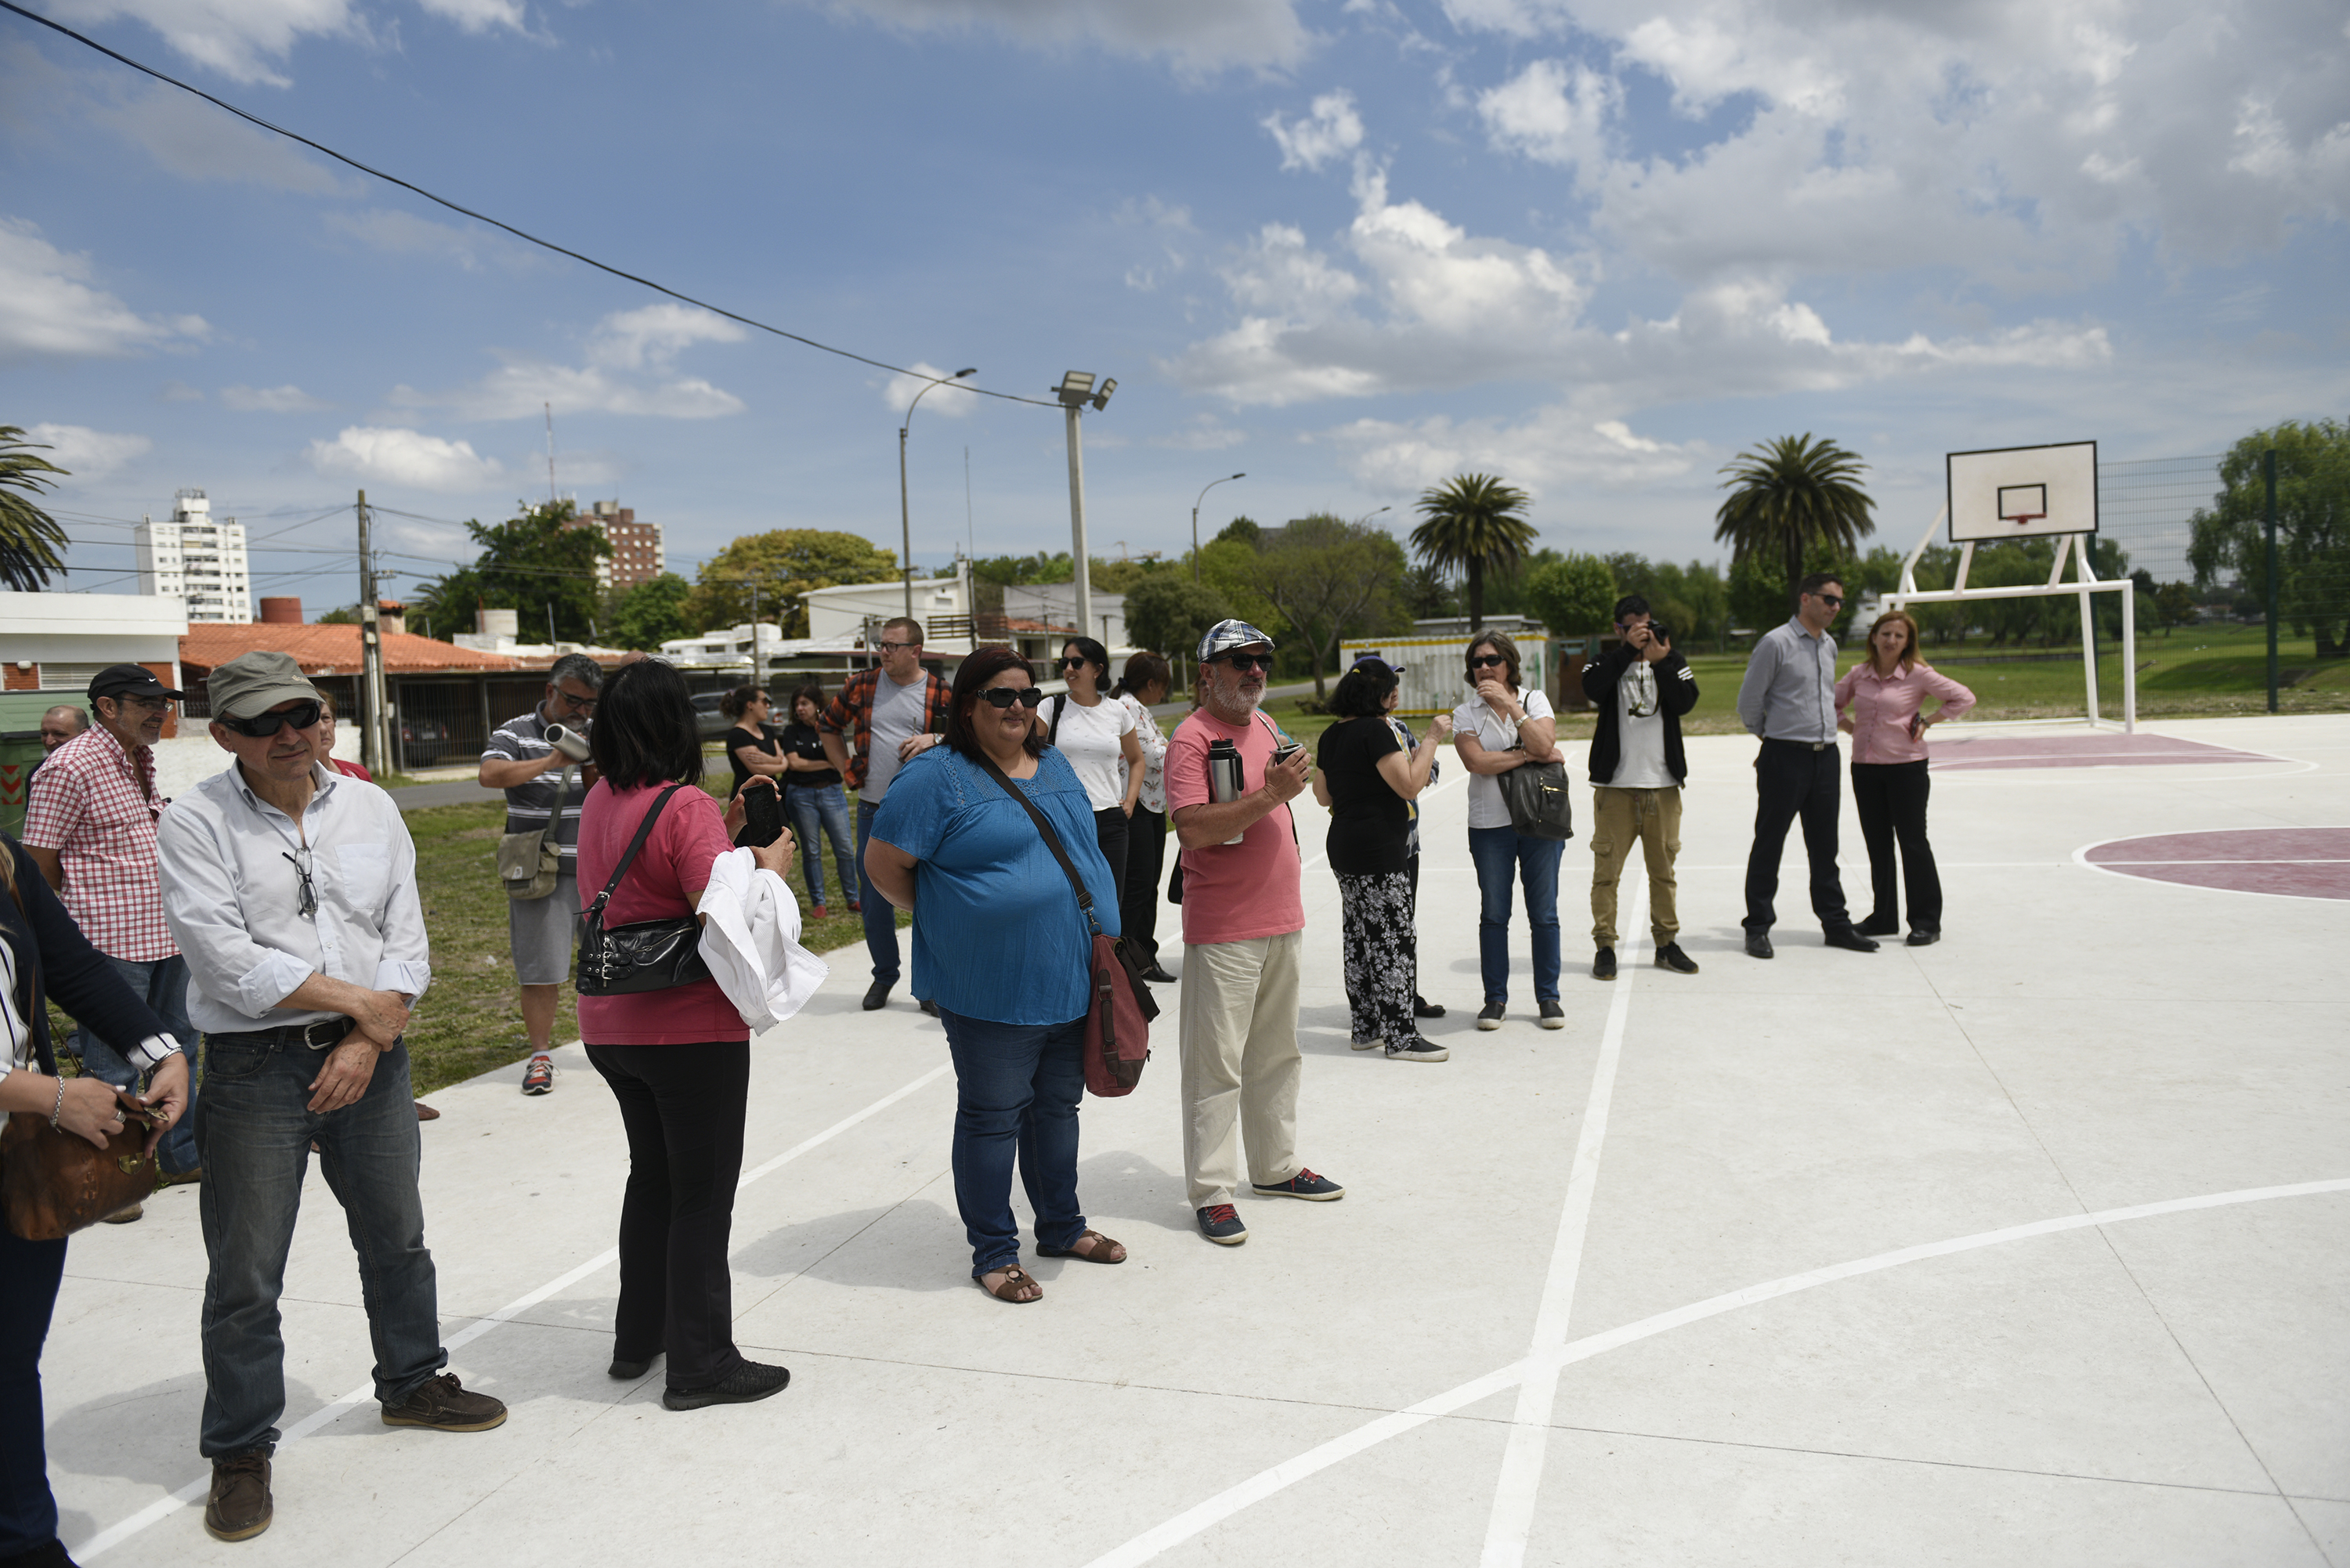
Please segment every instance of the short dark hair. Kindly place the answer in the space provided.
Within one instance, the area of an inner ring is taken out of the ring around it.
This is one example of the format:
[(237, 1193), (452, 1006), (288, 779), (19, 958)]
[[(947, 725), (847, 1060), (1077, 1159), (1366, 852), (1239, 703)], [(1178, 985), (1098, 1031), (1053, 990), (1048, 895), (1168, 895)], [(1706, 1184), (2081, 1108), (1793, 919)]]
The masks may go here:
[(1108, 651), (1098, 640), (1081, 635), (1068, 636), (1061, 639), (1064, 649), (1074, 646), (1081, 657), (1107, 675), (1109, 668)]
[[(1519, 688), (1522, 666), (1519, 652), (1513, 640), (1503, 632), (1486, 629), (1472, 639), (1464, 653), (1464, 660), (1473, 659), (1479, 647), (1489, 646), (1505, 660), (1506, 684), (1513, 691)], [(1479, 672), (1472, 664), (1467, 667), (1468, 679), (1472, 685), (1479, 678)]]
[(1651, 607), (1644, 596), (1636, 593), (1624, 596), (1618, 600), (1613, 611), (1613, 619), (1619, 624), (1630, 614), (1651, 614)]
[(740, 719), (750, 704), (764, 694), (763, 689), (755, 685), (747, 684), (733, 689), (722, 697), (719, 705), (722, 714), (730, 719)]
[(1166, 657), (1155, 652), (1140, 651), (1130, 656), (1114, 691), (1118, 694), (1137, 694), (1154, 682), (1172, 687), (1171, 666)]
[(1827, 585), (1833, 583), (1842, 587), (1843, 581), (1841, 574), (1834, 572), (1814, 572), (1805, 575), (1799, 582), (1799, 594), (1804, 595), (1816, 595)]
[(682, 675), (671, 664), (650, 659), (620, 667), (603, 686), (596, 721), (588, 732), (591, 758), (605, 781), (617, 789), (656, 786), (671, 783), (699, 784), (703, 775), (703, 757), (690, 692)]
[(592, 692), (600, 691), (605, 679), (601, 666), (592, 658), (583, 653), (574, 652), (556, 659), (551, 666), (547, 677), (547, 684), (552, 688), (566, 679), (573, 680)]
[(887, 619), (879, 628), (884, 638), (893, 632), (902, 630), (911, 635), (901, 639), (919, 646), (924, 642), (924, 631), (920, 622), (909, 617), (899, 617)]
[(811, 700), (820, 718), (828, 704), (828, 700), (820, 681), (809, 680), (801, 684), (793, 693), (786, 710), (796, 719), (796, 707), (799, 701), (804, 698)]
[(1342, 718), (1378, 717), (1384, 713), (1386, 696), (1399, 686), (1399, 677), (1383, 665), (1363, 662), (1349, 669), (1338, 680), (1328, 701), (1328, 711)]
[[(1033, 685), (1035, 674), (1028, 660), (1010, 647), (996, 645), (979, 648), (961, 663), (953, 685), (943, 736), (944, 742), (958, 753), (975, 761), (983, 755), (969, 715), (972, 708), (979, 700), (978, 694), (1002, 672), (1014, 668), (1028, 675)], [(1045, 746), (1044, 737), (1032, 724), (1023, 746), (1033, 756), (1041, 755)]]

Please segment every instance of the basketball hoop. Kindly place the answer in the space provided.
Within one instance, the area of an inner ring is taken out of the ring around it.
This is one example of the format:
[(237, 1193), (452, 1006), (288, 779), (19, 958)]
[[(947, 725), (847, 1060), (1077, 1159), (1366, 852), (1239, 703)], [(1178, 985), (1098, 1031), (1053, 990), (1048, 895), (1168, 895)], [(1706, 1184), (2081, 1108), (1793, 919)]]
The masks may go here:
[(2042, 520), (2045, 514), (2020, 513), (2010, 515), (2007, 520), (2019, 527), (2028, 527), (2033, 523)]

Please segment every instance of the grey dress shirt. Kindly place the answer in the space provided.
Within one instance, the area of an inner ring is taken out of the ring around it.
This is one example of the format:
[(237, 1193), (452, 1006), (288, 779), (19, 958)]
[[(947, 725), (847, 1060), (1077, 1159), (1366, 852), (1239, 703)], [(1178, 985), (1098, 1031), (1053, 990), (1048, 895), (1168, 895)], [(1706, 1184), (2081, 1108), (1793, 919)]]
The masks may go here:
[(1746, 670), (1737, 701), (1739, 715), (1749, 731), (1760, 738), (1833, 745), (1837, 736), (1835, 691), (1836, 644), (1831, 634), (1812, 635), (1795, 618), (1760, 638)]
[[(300, 1024), (342, 1016), (330, 1011), (283, 1007), (279, 1004), (317, 972), (371, 990), (421, 996), (430, 981), (429, 946), (416, 884), (414, 846), (398, 807), (383, 789), (319, 766), (315, 769), (316, 789), (300, 825), (255, 795), (234, 763), (172, 802), (158, 826), (158, 851), (164, 916), (190, 969), (188, 1017), (203, 1033), (238, 1033)], [(307, 872), (317, 900), (315, 915), (299, 913), (299, 866)]]

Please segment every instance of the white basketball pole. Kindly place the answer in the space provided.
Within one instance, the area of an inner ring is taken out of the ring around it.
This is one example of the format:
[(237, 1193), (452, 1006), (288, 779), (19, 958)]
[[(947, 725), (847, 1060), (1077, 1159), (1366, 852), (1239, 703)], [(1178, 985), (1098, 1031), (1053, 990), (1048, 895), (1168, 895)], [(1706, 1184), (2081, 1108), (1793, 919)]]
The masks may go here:
[(2122, 676), (2125, 733), (2134, 734), (2137, 716), (2137, 670), (2135, 659), (2135, 586), (2134, 582), (2122, 593)]

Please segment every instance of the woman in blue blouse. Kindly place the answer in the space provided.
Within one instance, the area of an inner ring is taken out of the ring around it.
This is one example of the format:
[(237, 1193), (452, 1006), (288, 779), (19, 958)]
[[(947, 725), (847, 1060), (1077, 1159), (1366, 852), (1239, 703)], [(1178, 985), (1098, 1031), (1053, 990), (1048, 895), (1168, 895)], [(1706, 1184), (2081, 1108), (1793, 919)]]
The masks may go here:
[(1110, 1264), (1126, 1261), (1126, 1248), (1086, 1225), (1075, 1191), (1091, 931), (1067, 879), (1028, 815), (989, 771), (1006, 776), (1051, 824), (1092, 897), (1094, 917), (1107, 934), (1118, 935), (1118, 888), (1096, 840), (1093, 807), (1073, 769), (1030, 722), (1041, 696), (1027, 661), (1007, 648), (982, 648), (962, 662), (954, 682), (942, 745), (919, 755), (897, 774), (873, 824), (864, 866), (875, 887), (896, 906), (912, 910), (913, 992), (939, 1008), (958, 1078), (959, 1102), (951, 1158), (959, 1209), (973, 1251), (973, 1279), (997, 1299), (1021, 1304), (1040, 1299), (1042, 1287), (1019, 1266), (1019, 1233), (1009, 1199), (1015, 1156), (1036, 1223), (1037, 1253)]

